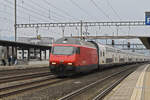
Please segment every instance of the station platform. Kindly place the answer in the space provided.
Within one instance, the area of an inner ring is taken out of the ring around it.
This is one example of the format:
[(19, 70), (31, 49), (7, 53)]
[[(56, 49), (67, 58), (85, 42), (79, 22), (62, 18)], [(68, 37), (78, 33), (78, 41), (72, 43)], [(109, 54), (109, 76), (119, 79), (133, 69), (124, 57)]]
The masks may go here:
[(28, 64), (17, 65), (9, 66), (0, 66), (0, 71), (6, 70), (10, 70), (21, 69), (36, 68), (43, 67), (48, 67), (49, 65), (49, 61), (29, 61)]
[(115, 88), (103, 99), (106, 100), (150, 100), (150, 64), (146, 64), (144, 65), (143, 65), (136, 70), (136, 71), (131, 74), (124, 80)]

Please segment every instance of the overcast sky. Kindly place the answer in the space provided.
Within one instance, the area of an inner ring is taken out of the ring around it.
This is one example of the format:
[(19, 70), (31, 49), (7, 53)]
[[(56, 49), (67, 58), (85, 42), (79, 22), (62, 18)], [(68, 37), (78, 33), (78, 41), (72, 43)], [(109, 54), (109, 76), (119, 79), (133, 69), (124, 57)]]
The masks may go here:
[[(145, 15), (145, 11), (150, 11), (150, 0), (17, 0), (17, 23), (32, 23), (53, 22), (62, 22), (81, 21), (79, 20), (88, 21), (123, 21), (127, 20), (129, 21), (144, 20)], [(7, 39), (12, 40), (14, 36), (13, 26), (14, 24), (14, 0), (0, 0), (0, 39)], [(119, 35), (128, 35), (126, 34), (135, 35), (149, 35), (150, 28), (148, 27), (131, 27), (131, 30), (129, 30), (129, 27), (119, 27)], [(99, 35), (109, 35), (116, 34), (117, 27), (89, 27), (87, 32), (92, 33), (89, 35), (95, 35), (96, 33)], [(41, 28), (43, 29), (38, 29), (38, 33), (42, 36), (61, 37), (62, 33), (62, 28)], [(36, 29), (18, 29), (18, 37), (22, 37), (23, 36), (27, 37), (28, 36), (33, 37), (31, 36), (36, 36)], [(77, 28), (65, 28), (65, 35), (71, 35), (69, 34), (78, 35), (79, 33), (79, 29)]]

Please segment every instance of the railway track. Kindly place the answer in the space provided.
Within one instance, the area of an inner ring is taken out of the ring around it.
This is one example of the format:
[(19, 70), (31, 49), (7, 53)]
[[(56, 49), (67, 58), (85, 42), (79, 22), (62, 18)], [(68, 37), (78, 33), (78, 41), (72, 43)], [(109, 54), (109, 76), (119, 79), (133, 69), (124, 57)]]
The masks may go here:
[[(45, 88), (45, 87), (54, 85), (55, 84), (67, 81), (69, 79), (58, 79), (56, 76), (52, 75), (49, 72), (49, 75), (43, 74), (39, 75), (39, 76), (33, 75), (33, 77), (29, 77), (32, 75), (27, 75), (27, 77), (26, 78), (17, 80), (18, 81), (25, 81), (25, 82), (17, 84), (13, 84), (9, 86), (1, 87), (1, 84), (3, 84), (2, 82), (0, 85), (0, 98), (4, 98), (4, 99), (10, 96), (17, 95), (15, 94), (20, 94), (28, 91), (32, 91), (32, 92), (37, 89)], [(132, 68), (127, 68), (124, 70), (119, 72), (106, 77), (101, 78), (101, 79), (94, 82), (85, 86), (84, 87), (77, 90), (65, 96), (60, 98), (59, 100), (64, 100), (68, 99), (75, 100), (80, 100), (80, 96), (81, 97), (86, 94), (87, 94), (87, 91), (92, 91), (90, 90), (94, 87), (98, 87), (95, 85), (101, 85), (102, 87), (102, 84), (107, 84), (105, 88), (101, 88), (99, 92), (98, 90), (97, 93), (91, 98), (89, 99), (98, 100), (102, 98), (109, 92), (127, 76), (137, 67), (132, 66)], [(111, 81), (113, 82), (109, 84), (109, 83), (104, 81)], [(40, 77), (42, 78), (36, 80), (32, 80), (33, 79), (39, 78)], [(9, 82), (12, 82), (10, 79)], [(27, 81), (30, 80), (31, 80), (33, 81)], [(15, 82), (17, 81), (12, 81)], [(5, 81), (4, 84), (6, 83)], [(112, 84), (113, 83), (115, 84)]]
[[(122, 71), (115, 73), (111, 75), (98, 80), (92, 83), (85, 86), (84, 87), (70, 93), (58, 99), (59, 100), (81, 100), (81, 98), (84, 99), (82, 98), (86, 99), (84, 98), (89, 99), (90, 97), (90, 100), (99, 100), (101, 99), (106, 95), (125, 78), (134, 71), (137, 67), (130, 67), (132, 68), (128, 68)], [(91, 95), (91, 94), (93, 95), (88, 97), (86, 96)], [(95, 92), (94, 94), (95, 90), (97, 90), (96, 94)]]
[[(21, 70), (19, 71), (26, 72), (24, 74), (20, 73), (21, 74), (15, 74), (15, 72), (18, 72), (19, 70), (10, 72), (6, 73), (6, 75), (0, 78), (0, 98), (2, 98), (17, 94), (30, 90), (36, 89), (42, 87), (54, 84), (59, 82), (63, 80), (61, 79), (57, 79), (53, 74), (46, 70), (46, 71), (44, 70), (48, 68), (40, 68), (36, 69), (28, 69), (25, 71)], [(10, 77), (10, 73), (13, 73), (11, 76)], [(41, 71), (38, 70), (42, 69), (41, 70)], [(36, 72), (37, 71), (39, 72)]]
[(44, 78), (34, 81), (36, 80), (29, 82), (27, 80), (27, 82), (20, 84), (10, 86), (6, 87), (4, 87), (0, 88), (1, 92), (0, 93), (0, 98), (4, 98), (10, 96), (22, 93), (22, 92), (26, 92), (27, 91), (36, 89), (41, 88), (52, 85), (58, 83), (63, 82), (61, 81), (65, 81), (65, 79), (59, 79), (55, 77), (57, 76), (49, 75), (49, 77), (47, 77), (43, 79)]
[(123, 80), (130, 74), (134, 71), (132, 71), (130, 72), (116, 80), (113, 84), (109, 84), (109, 86), (101, 92), (100, 92), (92, 99), (95, 100), (100, 100), (106, 96), (109, 92), (112, 92), (110, 91), (114, 88)]
[(0, 84), (3, 84), (4, 83), (16, 81), (29, 79), (33, 78), (42, 77), (50, 75), (54, 75), (53, 74), (47, 71), (48, 72), (35, 73), (27, 74), (17, 75), (4, 77), (0, 78)]
[(11, 70), (5, 71), (0, 71), (0, 98), (6, 98), (10, 96), (11, 96), (25, 92), (32, 90), (30, 91), (32, 91), (36, 89), (43, 88), (47, 86), (49, 86), (66, 80), (64, 79), (59, 79), (54, 75), (51, 73), (50, 72), (48, 67), (42, 67), (44, 68), (40, 68), (34, 69), (36, 68), (24, 69)]
[(17, 75), (22, 75), (23, 73), (27, 74), (39, 72), (46, 72), (47, 71), (48, 72), (49, 71), (49, 67), (42, 67), (38, 68), (34, 68), (20, 69), (22, 68), (18, 69), (6, 70), (0, 70), (0, 77), (5, 77), (10, 76), (14, 75), (12, 76)]

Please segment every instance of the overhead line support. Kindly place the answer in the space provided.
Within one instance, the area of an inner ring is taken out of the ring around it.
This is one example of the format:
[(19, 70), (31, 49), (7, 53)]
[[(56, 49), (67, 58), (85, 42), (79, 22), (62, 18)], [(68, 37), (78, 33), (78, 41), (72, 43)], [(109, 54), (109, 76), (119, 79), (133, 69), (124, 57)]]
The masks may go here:
[(83, 35), (82, 28), (83, 24), (81, 19), (80, 28), (80, 32), (82, 38)]
[(14, 4), (15, 8), (14, 6), (15, 10), (14, 8), (15, 12), (14, 10), (15, 14), (14, 13), (15, 17), (14, 15), (15, 19), (14, 29), (15, 33), (15, 41), (17, 41), (17, 1), (15, 0), (14, 2), (15, 6)]
[(145, 21), (127, 21), (113, 22), (85, 22), (81, 21), (83, 22), (73, 22), (59, 23), (38, 23), (24, 24), (16, 24), (16, 28), (27, 28), (42, 27), (79, 27), (83, 26), (81, 27), (88, 26), (92, 26), (90, 27), (95, 26), (145, 26)]

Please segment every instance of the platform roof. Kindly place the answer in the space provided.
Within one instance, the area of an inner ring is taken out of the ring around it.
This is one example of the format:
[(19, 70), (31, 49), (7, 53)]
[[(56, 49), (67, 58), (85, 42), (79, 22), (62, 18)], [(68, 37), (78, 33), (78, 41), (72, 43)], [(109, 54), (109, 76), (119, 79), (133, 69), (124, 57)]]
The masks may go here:
[(139, 37), (139, 38), (148, 50), (149, 48), (150, 50), (150, 37)]
[(33, 48), (38, 49), (48, 50), (51, 49), (51, 46), (40, 45), (25, 43), (21, 42), (9, 41), (4, 40), (0, 40), (0, 46), (10, 46), (17, 47), (25, 49)]

